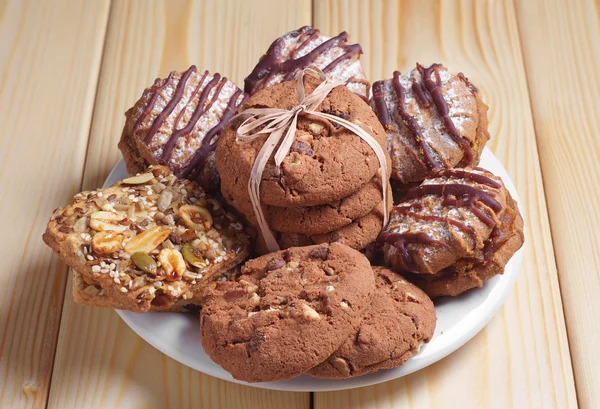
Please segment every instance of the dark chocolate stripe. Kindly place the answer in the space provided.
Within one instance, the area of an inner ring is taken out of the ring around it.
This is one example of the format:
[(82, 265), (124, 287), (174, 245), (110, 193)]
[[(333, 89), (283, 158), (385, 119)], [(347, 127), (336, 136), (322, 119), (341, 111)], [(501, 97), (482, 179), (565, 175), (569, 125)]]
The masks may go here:
[(459, 72), (457, 75), (467, 86), (475, 96), (479, 91), (477, 87), (468, 80), (468, 78), (466, 78), (462, 72)]
[[(440, 176), (459, 178), (470, 180), (476, 183), (486, 185), (493, 188), (498, 189), (502, 188), (501, 184), (486, 176), (479, 174), (460, 169), (449, 169), (442, 172)], [(482, 170), (480, 167), (478, 170)]]
[(473, 235), (475, 235), (475, 231), (470, 227), (465, 224), (455, 220), (448, 217), (443, 217), (432, 215), (426, 215), (417, 213), (410, 211), (410, 207), (396, 207), (394, 210), (396, 213), (405, 215), (415, 219), (418, 219), (426, 221), (437, 221), (450, 224), (456, 227)]
[(189, 78), (193, 73), (197, 71), (197, 67), (193, 65), (183, 73), (176, 88), (174, 95), (165, 108), (155, 119), (144, 140), (145, 143), (150, 143), (154, 135), (180, 101), (182, 98), (187, 82)]
[(385, 129), (388, 130), (388, 127), (391, 123), (390, 115), (389, 110), (385, 102), (383, 89), (384, 81), (375, 81), (372, 86), (373, 94), (373, 100), (375, 107), (375, 112), (379, 120)]
[(134, 135), (136, 131), (139, 130), (142, 124), (145, 119), (155, 106), (157, 99), (161, 94), (162, 91), (169, 85), (173, 78), (175, 73), (173, 70), (164, 81), (162, 85), (156, 88), (152, 88), (153, 95), (141, 114), (136, 121), (133, 127), (133, 131)]
[(179, 113), (176, 118), (173, 125), (173, 129), (174, 131), (178, 129), (178, 125), (181, 119), (195, 98), (198, 93), (199, 93), (204, 82), (209, 73), (206, 69), (203, 75), (198, 82), (194, 90), (188, 99), (184, 107)]
[(422, 107), (427, 108), (430, 106), (429, 101), (425, 95), (422, 84), (418, 83), (415, 79), (413, 79), (412, 88), (413, 92), (415, 95), (417, 100)]
[(182, 177), (194, 179), (198, 177), (202, 170), (204, 163), (210, 152), (216, 148), (218, 140), (220, 139), (220, 134), (227, 125), (229, 121), (238, 110), (241, 105), (247, 100), (248, 95), (244, 94), (242, 99), (239, 104), (236, 103), (242, 92), (239, 88), (235, 93), (231, 96), (219, 122), (211, 129), (207, 133), (203, 140), (201, 145), (194, 154), (189, 164), (181, 174)]
[(300, 37), (305, 36), (306, 36), (306, 38), (296, 49), (291, 52), (290, 57), (292, 58), (296, 58), (296, 55), (306, 47), (309, 43), (317, 38), (319, 34), (319, 30), (314, 29), (311, 27), (306, 26), (301, 29), (305, 29), (306, 31), (300, 33)]
[[(442, 65), (438, 64), (433, 64), (427, 68), (422, 67), (420, 64), (416, 64), (421, 74), (425, 87), (429, 94), (438, 112), (449, 135), (461, 148), (463, 150), (465, 162), (465, 167), (472, 163), (473, 159), (472, 149), (469, 141), (461, 136), (455, 127), (449, 115), (449, 109), (442, 93), (441, 80), (437, 68)], [(434, 82), (431, 78), (432, 73), (436, 76), (436, 81)]]
[(399, 115), (409, 130), (420, 147), (427, 166), (429, 168), (435, 172), (439, 171), (441, 168), (434, 158), (433, 153), (430, 147), (426, 142), (424, 138), (424, 131), (416, 119), (406, 111), (405, 103), (406, 105), (403, 86), (400, 81), (400, 71), (394, 71), (393, 76), (392, 83), (396, 96), (397, 106)]
[(418, 269), (411, 254), (408, 252), (407, 245), (412, 244), (437, 244), (445, 247), (449, 247), (446, 243), (432, 238), (428, 235), (422, 232), (414, 233), (410, 232), (402, 233), (383, 232), (378, 239), (387, 243), (395, 247), (399, 251), (404, 263), (409, 270), (410, 271), (417, 271)]
[[(179, 138), (183, 135), (189, 134), (193, 129), (197, 122), (204, 113), (209, 110), (215, 99), (214, 97), (211, 103), (205, 105), (207, 99), (211, 91), (219, 81), (221, 78), (219, 74), (215, 74), (209, 83), (205, 86), (200, 95), (195, 109), (189, 121), (185, 127), (174, 131), (164, 146), (161, 158), (164, 162), (168, 161)], [(222, 86), (222, 85), (217, 90), (217, 94)]]
[(331, 71), (341, 62), (345, 60), (349, 59), (358, 54), (362, 54), (362, 47), (358, 44), (352, 44), (354, 45), (349, 45), (345, 47), (345, 52), (330, 63), (325, 67), (324, 67), (322, 72), (327, 73)]

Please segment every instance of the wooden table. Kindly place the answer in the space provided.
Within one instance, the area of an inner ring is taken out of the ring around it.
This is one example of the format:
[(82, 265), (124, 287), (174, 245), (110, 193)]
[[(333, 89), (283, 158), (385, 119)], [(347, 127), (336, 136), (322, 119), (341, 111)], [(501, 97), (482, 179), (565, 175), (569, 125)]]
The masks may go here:
[[(597, 215), (600, 178), (600, 5), (592, 0), (427, 1), (200, 1), (46, 0), (32, 1), (0, 0), (0, 252), (0, 283), (4, 295), (0, 299), (0, 408), (104, 408), (418, 408), (598, 408), (600, 400), (600, 315), (600, 219)], [(275, 392), (237, 385), (196, 372), (159, 353), (130, 330), (113, 311), (80, 307), (72, 303), (65, 265), (44, 246), (40, 238), (53, 208), (67, 202), (79, 189), (98, 187), (120, 157), (116, 145), (124, 120), (123, 113), (156, 77), (194, 65), (224, 74), (240, 83), (273, 39), (288, 30), (311, 23), (329, 35), (346, 29), (365, 49), (362, 60), (371, 80), (389, 77), (394, 69), (407, 70), (416, 62), (443, 62), (456, 71), (463, 71), (480, 87), (490, 107), (490, 146), (507, 168), (520, 192), (526, 224), (525, 259), (522, 272), (505, 306), (484, 330), (455, 354), (418, 373), (379, 385), (347, 391), (314, 394)]]

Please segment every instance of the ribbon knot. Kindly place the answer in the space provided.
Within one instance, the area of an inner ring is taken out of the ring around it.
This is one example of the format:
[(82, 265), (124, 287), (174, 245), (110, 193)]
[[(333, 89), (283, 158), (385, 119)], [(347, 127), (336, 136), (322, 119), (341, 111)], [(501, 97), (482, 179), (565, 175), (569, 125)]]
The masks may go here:
[[(387, 199), (387, 164), (384, 150), (375, 139), (361, 126), (331, 114), (320, 112), (316, 110), (331, 91), (338, 86), (345, 86), (344, 82), (326, 80), (325, 74), (319, 69), (315, 67), (309, 67), (299, 71), (296, 75), (298, 99), (299, 104), (290, 110), (275, 108), (250, 108), (238, 114), (234, 118), (248, 116), (237, 129), (237, 141), (250, 142), (264, 134), (269, 135), (259, 152), (255, 160), (248, 183), (248, 190), (253, 209), (258, 225), (267, 247), (270, 252), (278, 251), (280, 248), (267, 223), (260, 201), (260, 186), (264, 169), (271, 155), (275, 150), (274, 161), (278, 168), (289, 152), (295, 136), (298, 117), (302, 112), (331, 121), (349, 130), (361, 138), (373, 149), (380, 163), (383, 206), (384, 215), (383, 226), (387, 225), (388, 218)], [(306, 95), (303, 80), (305, 73), (321, 80), (320, 84), (310, 94)]]

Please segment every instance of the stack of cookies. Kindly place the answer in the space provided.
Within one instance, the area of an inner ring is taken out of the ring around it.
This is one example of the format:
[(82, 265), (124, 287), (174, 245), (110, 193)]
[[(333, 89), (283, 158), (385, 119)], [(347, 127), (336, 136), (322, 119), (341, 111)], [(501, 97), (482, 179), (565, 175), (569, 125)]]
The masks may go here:
[[(281, 248), (287, 248), (329, 242), (340, 242), (356, 249), (363, 249), (379, 235), (384, 217), (380, 164), (375, 152), (365, 141), (349, 130), (322, 118), (301, 114), (298, 120), (294, 143), (279, 168), (271, 157), (262, 175), (260, 198), (265, 217)], [(221, 178), (221, 191), (226, 200), (256, 226), (256, 221), (248, 190), (248, 182), (254, 162), (268, 135), (260, 136), (248, 143), (238, 141), (237, 134), (238, 121), (232, 121), (224, 131), (216, 151), (216, 165)], [(373, 111), (361, 98), (342, 85), (331, 91), (317, 110), (338, 116), (359, 125), (371, 135), (386, 151), (386, 134)], [(241, 106), (240, 112), (256, 107), (290, 109), (299, 104), (295, 80), (260, 90)], [(306, 79), (305, 86), (308, 94), (319, 84), (316, 80)], [(265, 253), (264, 243), (259, 236), (256, 247), (259, 253)]]

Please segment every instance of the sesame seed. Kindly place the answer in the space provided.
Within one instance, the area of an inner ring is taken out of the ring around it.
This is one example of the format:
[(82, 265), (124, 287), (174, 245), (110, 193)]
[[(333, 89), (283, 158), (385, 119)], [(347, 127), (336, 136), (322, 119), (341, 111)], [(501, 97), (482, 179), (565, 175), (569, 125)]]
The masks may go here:
[(79, 257), (83, 256), (83, 253), (80, 249), (77, 254), (78, 254)]
[(84, 233), (80, 233), (81, 238), (85, 240), (86, 238), (86, 234)]
[(98, 192), (97, 196), (99, 197), (103, 197), (103, 193), (102, 192)]
[(101, 261), (100, 266), (104, 268), (105, 266), (106, 268), (106, 263), (103, 261)]
[(125, 287), (122, 287), (121, 286), (120, 291), (124, 293), (128, 292), (128, 291)]
[(154, 286), (157, 287), (161, 287), (163, 283), (160, 281), (156, 281), (155, 283), (154, 281)]
[(118, 278), (116, 276), (113, 280), (116, 284), (120, 284), (121, 282), (122, 281)]
[(115, 263), (110, 263), (109, 268), (112, 270), (114, 270), (116, 266)]
[(95, 259), (90, 255), (89, 254), (86, 256), (87, 260), (91, 261)]
[(91, 269), (93, 273), (99, 273), (101, 269), (100, 266), (96, 265), (92, 266), (92, 269)]
[(329, 284), (326, 288), (327, 293), (328, 292), (332, 292), (334, 291), (334, 287), (330, 285)]

